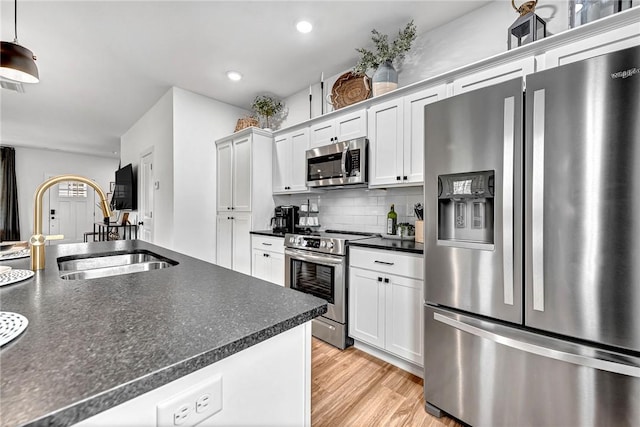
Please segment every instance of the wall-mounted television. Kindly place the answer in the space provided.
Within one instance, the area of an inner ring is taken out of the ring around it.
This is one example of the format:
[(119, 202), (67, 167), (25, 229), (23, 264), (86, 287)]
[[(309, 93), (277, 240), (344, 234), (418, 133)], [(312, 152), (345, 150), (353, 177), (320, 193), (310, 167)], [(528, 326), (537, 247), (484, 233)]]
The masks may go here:
[(115, 187), (111, 203), (112, 209), (119, 210), (137, 210), (137, 186), (132, 164), (128, 164), (115, 172)]

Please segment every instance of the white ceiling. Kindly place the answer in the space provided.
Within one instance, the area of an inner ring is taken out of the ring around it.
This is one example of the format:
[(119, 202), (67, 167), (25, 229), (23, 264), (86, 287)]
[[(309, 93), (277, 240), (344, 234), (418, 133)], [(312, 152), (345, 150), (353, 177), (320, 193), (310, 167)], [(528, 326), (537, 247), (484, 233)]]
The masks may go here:
[[(284, 98), (320, 81), (321, 71), (328, 77), (352, 67), (357, 59), (356, 47), (371, 47), (370, 32), (373, 27), (384, 33), (394, 34), (413, 18), (419, 35), (469, 12), (487, 2), (479, 0), (415, 1), (159, 1), (40, 1), (18, 0), (18, 36), (20, 44), (32, 50), (36, 56), (41, 80), (37, 85), (25, 85), (25, 94), (1, 90), (1, 142), (7, 145), (41, 147), (119, 157), (119, 139), (172, 85), (247, 109), (257, 94), (268, 93)], [(13, 1), (1, 0), (1, 38), (5, 41), (13, 41)], [(294, 25), (300, 19), (310, 20), (315, 28), (310, 34), (299, 34)], [(228, 80), (224, 74), (231, 69), (240, 71), (245, 79), (235, 83)]]

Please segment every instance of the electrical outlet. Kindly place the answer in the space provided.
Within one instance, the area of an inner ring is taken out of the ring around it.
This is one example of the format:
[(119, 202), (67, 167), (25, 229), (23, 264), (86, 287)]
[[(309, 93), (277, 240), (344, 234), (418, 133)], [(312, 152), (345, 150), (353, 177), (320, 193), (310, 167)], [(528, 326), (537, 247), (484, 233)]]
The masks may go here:
[(186, 404), (181, 406), (175, 411), (173, 415), (174, 425), (178, 426), (184, 424), (188, 418), (189, 415), (192, 411), (192, 407)]
[(189, 427), (194, 426), (218, 412), (222, 410), (222, 375), (216, 375), (189, 388), (157, 404), (157, 427)]

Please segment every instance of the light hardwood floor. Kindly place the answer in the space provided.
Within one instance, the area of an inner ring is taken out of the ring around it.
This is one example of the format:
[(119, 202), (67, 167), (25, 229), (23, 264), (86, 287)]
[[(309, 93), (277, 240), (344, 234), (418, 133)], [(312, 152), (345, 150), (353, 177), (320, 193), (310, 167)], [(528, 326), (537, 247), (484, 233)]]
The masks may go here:
[(424, 408), (422, 379), (352, 347), (342, 351), (313, 337), (312, 352), (312, 427), (362, 426), (384, 426), (463, 427), (453, 419), (444, 417), (440, 419), (431, 416), (425, 412)]

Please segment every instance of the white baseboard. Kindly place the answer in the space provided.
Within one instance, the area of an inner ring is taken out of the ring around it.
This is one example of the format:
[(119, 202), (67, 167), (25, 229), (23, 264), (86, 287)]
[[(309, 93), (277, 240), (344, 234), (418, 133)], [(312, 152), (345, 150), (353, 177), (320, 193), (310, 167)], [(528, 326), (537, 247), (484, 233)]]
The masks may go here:
[(423, 378), (423, 367), (393, 355), (387, 352), (360, 341), (354, 339), (354, 347), (373, 356), (421, 378)]

